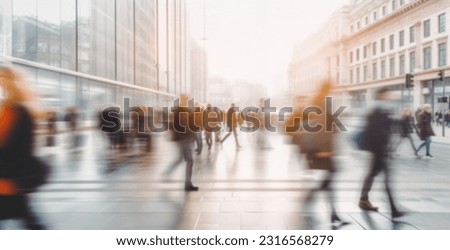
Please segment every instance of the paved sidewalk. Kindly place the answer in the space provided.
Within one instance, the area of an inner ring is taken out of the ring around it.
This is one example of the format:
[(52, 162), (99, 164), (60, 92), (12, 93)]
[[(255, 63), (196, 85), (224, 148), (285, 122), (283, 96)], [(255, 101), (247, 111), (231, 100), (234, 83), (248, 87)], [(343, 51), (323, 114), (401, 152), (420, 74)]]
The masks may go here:
[[(33, 207), (50, 229), (137, 229), (333, 229), (329, 219), (329, 210), (323, 193), (318, 195), (314, 206), (304, 210), (302, 201), (307, 190), (317, 185), (323, 173), (307, 170), (303, 159), (297, 155), (297, 147), (284, 143), (286, 138), (279, 135), (269, 135), (270, 143), (265, 150), (259, 150), (256, 146), (256, 135), (241, 133), (240, 137), (243, 147), (239, 150), (235, 150), (233, 138), (225, 142), (222, 149), (217, 143), (210, 152), (205, 146), (201, 155), (195, 157), (193, 182), (200, 187), (200, 191), (187, 193), (183, 191), (184, 164), (180, 166), (169, 179), (163, 179), (161, 174), (174, 158), (176, 150), (172, 142), (166, 140), (167, 135), (154, 135), (154, 151), (147, 154), (140, 153), (138, 149), (121, 156), (122, 161), (114, 162), (108, 154), (101, 136), (95, 133), (86, 133), (86, 145), (78, 150), (68, 150), (65, 135), (58, 136), (59, 147), (50, 148), (41, 147), (37, 152), (53, 166), (51, 181), (38, 192), (32, 195)], [(409, 214), (395, 222), (391, 221), (387, 201), (382, 184), (382, 176), (376, 179), (371, 195), (372, 202), (380, 207), (380, 212), (363, 212), (357, 206), (360, 189), (370, 157), (368, 153), (355, 150), (348, 140), (348, 134), (340, 134), (338, 146), (340, 152), (337, 158), (340, 170), (337, 175), (335, 185), (337, 207), (341, 217), (352, 224), (338, 229), (347, 230), (376, 229), (450, 229), (450, 189), (449, 144), (432, 143), (432, 151), (436, 158), (432, 160), (417, 160), (406, 142), (399, 147), (400, 155), (393, 160), (394, 179), (393, 186), (398, 202)], [(2, 225), (7, 229), (17, 229), (22, 227), (17, 221), (7, 221)]]

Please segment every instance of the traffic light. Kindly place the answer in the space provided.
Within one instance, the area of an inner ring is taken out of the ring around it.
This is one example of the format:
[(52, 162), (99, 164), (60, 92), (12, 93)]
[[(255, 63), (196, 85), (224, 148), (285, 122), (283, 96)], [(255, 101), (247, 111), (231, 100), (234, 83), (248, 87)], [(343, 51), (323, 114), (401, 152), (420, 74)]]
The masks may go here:
[(438, 76), (439, 74), (439, 79), (440, 81), (444, 81), (444, 70), (440, 70)]
[(406, 88), (411, 88), (415, 85), (413, 83), (414, 81), (414, 76), (411, 74), (406, 74), (405, 80), (406, 86)]

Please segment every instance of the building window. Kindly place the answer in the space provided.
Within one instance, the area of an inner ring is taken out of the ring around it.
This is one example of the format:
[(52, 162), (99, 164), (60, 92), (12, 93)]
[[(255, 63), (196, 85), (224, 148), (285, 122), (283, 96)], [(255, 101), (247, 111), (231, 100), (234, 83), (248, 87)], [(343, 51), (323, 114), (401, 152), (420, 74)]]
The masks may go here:
[(430, 69), (431, 67), (431, 47), (428, 47), (424, 49), (423, 52), (424, 65), (424, 69)]
[(392, 2), (392, 10), (394, 11), (396, 8), (396, 0), (392, 0), (391, 4)]
[(361, 24), (359, 20), (357, 23), (357, 29), (359, 30), (361, 28)]
[(350, 56), (349, 54), (350, 59), (350, 63), (353, 63), (353, 52), (350, 52)]
[(360, 69), (359, 66), (356, 70), (356, 83), (360, 83)]
[(410, 73), (414, 73), (414, 69), (416, 68), (416, 59), (415, 52), (410, 52), (409, 56), (410, 62)]
[(365, 25), (368, 25), (369, 23), (369, 18), (367, 15), (365, 18)]
[(400, 6), (403, 6), (404, 4), (404, 0), (400, 0)]
[(377, 12), (375, 12), (377, 11), (373, 12), (373, 20), (376, 21), (377, 19)]
[(399, 45), (401, 48), (404, 44), (404, 31), (402, 31), (404, 30), (400, 31), (399, 36)]
[(426, 38), (430, 36), (430, 20), (426, 20), (424, 23), (424, 37)]
[(439, 51), (439, 67), (446, 66), (447, 64), (447, 43), (443, 43), (438, 45)]
[(381, 45), (381, 53), (384, 53), (385, 51), (385, 39), (383, 39), (385, 38), (381, 39), (380, 43), (381, 43), (380, 47)]
[(368, 68), (366, 64), (363, 68), (363, 82), (367, 82), (367, 74)]
[(353, 74), (353, 70), (350, 70), (350, 83), (353, 84), (354, 83)]
[(354, 28), (352, 24), (350, 28), (351, 29), (351, 33), (355, 32), (354, 31)]
[(372, 54), (375, 55), (377, 54), (377, 43), (375, 42), (373, 42), (372, 47)]
[(405, 55), (400, 55), (399, 58), (399, 74), (401, 75), (405, 74)]
[(392, 35), (394, 34), (390, 35), (389, 40), (390, 45), (389, 46), (390, 50), (393, 50), (394, 48), (394, 35)]
[(367, 57), (367, 46), (364, 46), (363, 49), (363, 56), (365, 60)]
[(373, 63), (372, 68), (372, 78), (373, 80), (377, 80), (378, 71), (377, 68), (377, 63), (375, 63), (377, 62)]
[(356, 51), (356, 61), (359, 61), (360, 59), (360, 51), (358, 48)]
[(382, 9), (382, 16), (385, 16), (386, 14), (386, 6), (383, 6)]
[(414, 43), (415, 41), (415, 26), (411, 26), (410, 29), (410, 35), (409, 37), (410, 43)]
[(386, 64), (385, 60), (382, 60), (381, 63), (381, 79), (384, 79), (386, 76)]
[(390, 77), (394, 77), (395, 75), (395, 58), (393, 57), (394, 58), (390, 58), (389, 64), (390, 63), (389, 75)]
[(440, 15), (439, 14), (438, 19), (439, 26), (438, 31), (440, 33), (445, 32), (446, 28), (445, 24), (446, 20), (446, 14), (444, 13)]

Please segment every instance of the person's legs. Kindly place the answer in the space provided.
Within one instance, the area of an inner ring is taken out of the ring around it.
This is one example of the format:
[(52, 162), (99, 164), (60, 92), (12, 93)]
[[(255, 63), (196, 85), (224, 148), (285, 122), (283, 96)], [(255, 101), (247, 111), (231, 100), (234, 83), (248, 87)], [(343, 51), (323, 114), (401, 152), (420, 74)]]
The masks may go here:
[(411, 145), (411, 146), (417, 156), (417, 150), (413, 140), (410, 134), (408, 134), (407, 137)]
[(421, 145), (417, 148), (416, 153), (418, 154), (421, 149), (425, 146), (426, 146), (426, 140), (424, 140)]
[(237, 128), (233, 128), (233, 133), (236, 145), (236, 147), (240, 147), (239, 141), (238, 139)]
[(208, 146), (208, 149), (211, 149), (212, 143), (212, 132), (205, 131), (205, 140)]
[(380, 154), (374, 154), (369, 172), (364, 181), (363, 186), (361, 192), (360, 201), (359, 205), (361, 209), (377, 211), (379, 207), (374, 207), (369, 201), (369, 193), (373, 184), (375, 176), (380, 172), (380, 166), (382, 166), (382, 161), (385, 161), (384, 157)]
[(426, 147), (426, 154), (427, 156), (431, 156), (430, 154), (431, 138), (432, 137), (427, 137), (425, 141)]
[(172, 173), (175, 168), (182, 162), (184, 155), (182, 142), (176, 142), (177, 144), (178, 154), (177, 158), (167, 169), (164, 173), (165, 176), (167, 176)]
[(193, 168), (192, 147), (192, 142), (189, 140), (185, 140), (181, 142), (182, 146), (182, 151), (185, 162), (186, 160), (185, 180), (185, 190), (188, 191), (197, 191), (199, 187), (196, 187), (193, 185), (191, 180), (192, 176)]
[(195, 151), (198, 153), (196, 154), (201, 154), (202, 150), (203, 143), (202, 136), (202, 132), (200, 131), (201, 132), (197, 132), (195, 137), (196, 139), (197, 149)]

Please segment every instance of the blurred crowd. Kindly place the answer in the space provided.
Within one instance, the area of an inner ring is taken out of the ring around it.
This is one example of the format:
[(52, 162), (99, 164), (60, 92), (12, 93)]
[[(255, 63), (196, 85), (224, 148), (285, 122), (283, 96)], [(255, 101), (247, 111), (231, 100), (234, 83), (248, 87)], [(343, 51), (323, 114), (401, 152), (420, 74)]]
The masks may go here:
[[(134, 106), (129, 112), (121, 110), (119, 106), (109, 105), (98, 111), (97, 123), (95, 127), (106, 143), (106, 150), (111, 161), (120, 161), (124, 155), (132, 151), (135, 158), (151, 153), (155, 147), (153, 138), (155, 131), (169, 131), (170, 139), (176, 145), (177, 151), (166, 157), (174, 161), (167, 167), (163, 177), (169, 177), (180, 164), (185, 163), (185, 177), (184, 190), (188, 192), (202, 190), (192, 182), (194, 163), (194, 154), (200, 155), (204, 150), (211, 150), (215, 143), (219, 148), (232, 136), (237, 151), (242, 147), (239, 135), (244, 129), (255, 133), (258, 150), (271, 149), (271, 144), (268, 135), (272, 117), (263, 112), (265, 104), (262, 98), (257, 108), (244, 112), (233, 102), (227, 111), (220, 109), (211, 104), (204, 105), (195, 102), (186, 95), (181, 95), (175, 105), (169, 109), (150, 108), (143, 106)], [(33, 212), (29, 203), (28, 194), (35, 192), (48, 181), (52, 166), (34, 155), (35, 134), (45, 135), (45, 147), (57, 147), (56, 137), (60, 133), (67, 133), (67, 146), (73, 150), (82, 147), (85, 142), (83, 130), (87, 128), (80, 124), (80, 111), (75, 107), (68, 107), (62, 115), (51, 108), (42, 108), (37, 104), (35, 95), (27, 86), (22, 73), (15, 68), (4, 66), (0, 68), (0, 86), (3, 94), (0, 110), (0, 219), (18, 218), (23, 220), (27, 229), (44, 229), (45, 227)], [(358, 204), (361, 209), (369, 211), (377, 211), (378, 207), (372, 204), (369, 194), (375, 178), (380, 173), (384, 175), (384, 185), (391, 209), (393, 220), (406, 214), (399, 209), (392, 191), (390, 164), (391, 157), (395, 156), (398, 147), (405, 139), (411, 144), (412, 152), (417, 158), (433, 159), (431, 152), (431, 138), (434, 134), (432, 123), (450, 126), (450, 113), (433, 113), (431, 105), (425, 104), (413, 113), (410, 109), (403, 110), (400, 117), (395, 115), (395, 98), (387, 87), (376, 91), (374, 107), (367, 111), (364, 124), (352, 138), (359, 149), (370, 152), (373, 156), (365, 178), (361, 181), (362, 187)], [(333, 85), (329, 82), (324, 82), (319, 90), (311, 98), (299, 97), (294, 100), (294, 106), (286, 121), (275, 125), (282, 128), (282, 133), (289, 136), (291, 144), (297, 145), (299, 155), (306, 160), (309, 169), (324, 171), (325, 175), (317, 187), (308, 191), (303, 202), (305, 209), (312, 204), (317, 192), (324, 191), (331, 211), (330, 219), (333, 224), (343, 226), (349, 223), (341, 219), (335, 206), (335, 197), (333, 189), (335, 173), (339, 170), (335, 162), (336, 150), (336, 135), (340, 132), (339, 123), (327, 107), (327, 98), (333, 96)], [(422, 143), (416, 146), (414, 136), (419, 137)], [(424, 148), (425, 154), (421, 153)]]

